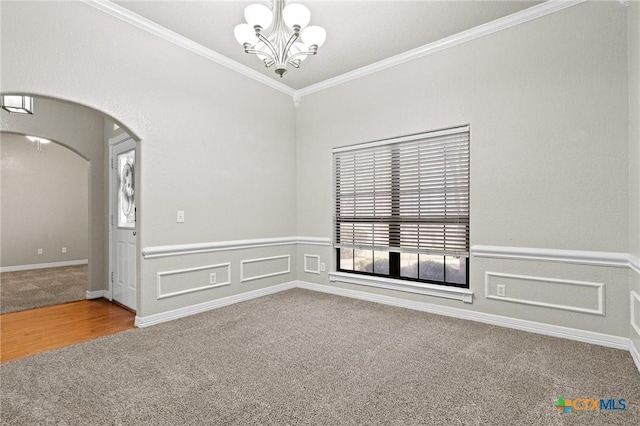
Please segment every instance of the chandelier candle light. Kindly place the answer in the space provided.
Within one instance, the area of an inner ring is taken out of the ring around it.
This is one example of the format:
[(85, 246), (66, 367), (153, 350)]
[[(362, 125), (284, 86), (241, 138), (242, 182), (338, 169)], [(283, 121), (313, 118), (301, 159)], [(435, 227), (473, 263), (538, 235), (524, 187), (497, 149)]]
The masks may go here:
[(267, 68), (275, 65), (275, 73), (282, 77), (287, 71), (287, 64), (299, 69), (302, 61), (309, 55), (315, 55), (326, 39), (326, 31), (320, 26), (308, 26), (311, 15), (309, 9), (304, 5), (296, 3), (285, 6), (286, 0), (273, 0), (273, 9), (260, 4), (251, 4), (245, 8), (244, 15), (247, 23), (237, 25), (234, 30), (234, 34), (238, 42), (243, 46), (246, 53), (255, 54), (264, 63)]

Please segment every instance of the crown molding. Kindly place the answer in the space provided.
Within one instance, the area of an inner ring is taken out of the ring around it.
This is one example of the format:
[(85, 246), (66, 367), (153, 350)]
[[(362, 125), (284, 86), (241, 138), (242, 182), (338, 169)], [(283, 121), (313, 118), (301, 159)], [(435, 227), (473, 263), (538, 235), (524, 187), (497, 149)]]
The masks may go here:
[(346, 73), (306, 87), (295, 92), (299, 100), (303, 96), (330, 88), (386, 69), (407, 62), (459, 45), (538, 18), (581, 3), (587, 0), (549, 0), (540, 4), (459, 33), (374, 63)]
[(189, 51), (259, 82), (264, 84), (281, 92), (293, 97), (296, 91), (290, 87), (267, 76), (253, 69), (235, 61), (164, 27), (108, 0), (80, 0), (84, 3), (114, 17), (143, 30), (153, 35), (170, 42)]
[[(549, 0), (543, 3), (437, 41), (320, 82), (301, 89), (296, 90), (257, 71), (233, 60), (164, 27), (108, 0), (80, 0), (86, 4), (187, 50), (266, 85), (288, 95), (292, 96), (296, 108), (300, 103), (301, 97), (310, 94), (336, 86), (377, 72), (407, 62), (480, 38), (567, 8), (581, 3), (587, 0)], [(625, 0), (619, 0), (624, 5)]]

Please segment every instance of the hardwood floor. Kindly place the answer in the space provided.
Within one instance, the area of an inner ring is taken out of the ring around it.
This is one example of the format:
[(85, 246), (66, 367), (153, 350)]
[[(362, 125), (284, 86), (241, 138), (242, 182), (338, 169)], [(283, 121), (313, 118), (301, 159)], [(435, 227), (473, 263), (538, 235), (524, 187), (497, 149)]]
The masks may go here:
[(103, 336), (134, 328), (134, 313), (105, 299), (88, 300), (0, 315), (0, 363), (20, 358), (90, 340)]

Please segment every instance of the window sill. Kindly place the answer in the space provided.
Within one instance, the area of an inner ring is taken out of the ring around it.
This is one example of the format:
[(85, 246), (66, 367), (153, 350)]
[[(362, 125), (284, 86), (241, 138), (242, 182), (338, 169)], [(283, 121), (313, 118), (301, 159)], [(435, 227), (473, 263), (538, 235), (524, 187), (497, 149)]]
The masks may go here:
[(465, 303), (472, 303), (473, 297), (473, 292), (469, 289), (437, 285), (425, 283), (416, 283), (395, 279), (367, 276), (342, 272), (330, 272), (329, 277), (330, 281), (335, 282), (335, 281), (347, 283), (407, 292), (451, 299), (459, 300)]

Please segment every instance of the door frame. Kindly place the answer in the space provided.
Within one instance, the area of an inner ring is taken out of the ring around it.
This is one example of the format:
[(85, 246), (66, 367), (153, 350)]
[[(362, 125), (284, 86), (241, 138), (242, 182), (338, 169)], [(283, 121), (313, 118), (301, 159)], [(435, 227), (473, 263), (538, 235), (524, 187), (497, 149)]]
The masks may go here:
[[(139, 177), (140, 173), (139, 168), (138, 143), (135, 139), (126, 133), (123, 133), (109, 139), (109, 146), (107, 162), (108, 176), (109, 196), (107, 220), (109, 230), (108, 234), (109, 242), (109, 260), (108, 275), (107, 279), (109, 284), (108, 296), (108, 300), (113, 301), (113, 288), (116, 264), (117, 260), (114, 254), (115, 246), (114, 247), (115, 227), (116, 227), (114, 210), (116, 206), (114, 202), (117, 190), (116, 177), (114, 173), (115, 167), (113, 156), (113, 151), (116, 146), (130, 140), (135, 143), (136, 165), (134, 169), (134, 176), (135, 182), (139, 182)], [(136, 215), (136, 223), (135, 227), (136, 237), (136, 252), (135, 259), (136, 281), (135, 279), (136, 292), (135, 311), (137, 312), (139, 308), (138, 303), (139, 299), (138, 272), (138, 244), (139, 240), (138, 229), (138, 215)], [(139, 183), (136, 186), (136, 209), (138, 205), (139, 195)]]

